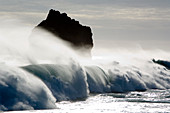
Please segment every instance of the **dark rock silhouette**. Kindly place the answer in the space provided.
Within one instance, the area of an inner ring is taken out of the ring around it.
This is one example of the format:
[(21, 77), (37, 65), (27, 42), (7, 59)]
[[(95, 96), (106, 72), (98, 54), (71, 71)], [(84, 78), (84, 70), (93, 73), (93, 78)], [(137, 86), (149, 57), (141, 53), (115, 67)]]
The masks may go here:
[(66, 41), (71, 43), (71, 47), (72, 47), (77, 50), (80, 50), (82, 54), (83, 52), (89, 54), (89, 55), (91, 54), (91, 50), (93, 46), (92, 33), (92, 32), (90, 27), (81, 25), (78, 21), (75, 20), (68, 17), (66, 13), (61, 13), (58, 11), (56, 11), (52, 9), (49, 12), (48, 16), (47, 16), (46, 20), (44, 20), (35, 28), (42, 28), (50, 32), (56, 36), (57, 36)]
[(151, 60), (155, 63), (156, 63), (165, 67), (169, 70), (170, 70), (170, 62), (169, 61), (159, 60), (156, 61), (155, 59)]

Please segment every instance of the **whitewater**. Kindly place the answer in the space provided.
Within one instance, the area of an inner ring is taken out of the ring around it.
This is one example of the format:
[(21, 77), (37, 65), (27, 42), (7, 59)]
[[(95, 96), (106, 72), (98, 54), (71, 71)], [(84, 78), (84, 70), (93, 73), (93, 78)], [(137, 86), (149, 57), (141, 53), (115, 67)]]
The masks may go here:
[(170, 53), (160, 50), (149, 50), (149, 51), (138, 49), (132, 51), (112, 48), (101, 49), (97, 48), (92, 53), (92, 58), (83, 58), (79, 56), (70, 48), (68, 43), (61, 40), (55, 37), (46, 31), (40, 29), (35, 38), (30, 38), (31, 31), (30, 27), (21, 26), (19, 22), (15, 25), (12, 19), (9, 25), (9, 21), (1, 23), (2, 27), (0, 31), (0, 111), (9, 111), (13, 113), (17, 112), (22, 112), (26, 113), (33, 112), (37, 113), (70, 112), (146, 112), (170, 112), (170, 72), (166, 67), (156, 64), (151, 60), (154, 58), (158, 58), (166, 60), (170, 57)]

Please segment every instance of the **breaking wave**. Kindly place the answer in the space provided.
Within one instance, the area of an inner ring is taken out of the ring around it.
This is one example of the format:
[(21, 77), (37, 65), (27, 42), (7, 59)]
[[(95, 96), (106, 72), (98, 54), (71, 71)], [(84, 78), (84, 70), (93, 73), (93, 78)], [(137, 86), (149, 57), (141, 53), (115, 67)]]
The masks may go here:
[(0, 67), (0, 109), (1, 111), (12, 110), (20, 110), (31, 109), (29, 110), (36, 109), (40, 109), (44, 108), (45, 109), (56, 108), (55, 105), (55, 100), (56, 100), (49, 89), (48, 88), (40, 79), (33, 75), (29, 73), (18, 68), (11, 67), (4, 65), (1, 64)]
[(118, 64), (114, 65), (114, 64), (109, 67), (111, 68), (105, 69), (102, 67), (96, 65), (92, 66), (81, 66), (77, 64), (65, 65), (48, 64), (32, 65), (27, 66), (23, 67), (22, 68), (27, 71), (30, 72), (41, 79), (46, 84), (58, 101), (65, 100), (73, 100), (81, 98), (87, 97), (89, 93), (102, 93), (117, 92), (138, 91), (144, 91), (148, 89), (169, 89), (170, 87), (170, 72), (166, 69), (165, 68), (153, 63), (149, 61), (147, 63), (146, 61), (145, 69), (135, 66), (137, 67), (122, 67)]
[(1, 66), (0, 75), (1, 73), (0, 80), (0, 91), (1, 89), (0, 100), (1, 105), (0, 108), (2, 110), (11, 110), (34, 109), (44, 109), (55, 108), (55, 102), (57, 101), (70, 100), (74, 100), (83, 99), (88, 97), (89, 93), (101, 93), (122, 92), (120, 93), (131, 91), (144, 91), (148, 89), (170, 89), (170, 72), (165, 68), (151, 62), (146, 62), (146, 70), (138, 67), (121, 67), (120, 64), (115, 64), (111, 65), (109, 69), (105, 69), (99, 66), (81, 66), (77, 63), (73, 62), (72, 64), (68, 65), (46, 64), (30, 65), (17, 68), (12, 68), (4, 65), (0, 65)]

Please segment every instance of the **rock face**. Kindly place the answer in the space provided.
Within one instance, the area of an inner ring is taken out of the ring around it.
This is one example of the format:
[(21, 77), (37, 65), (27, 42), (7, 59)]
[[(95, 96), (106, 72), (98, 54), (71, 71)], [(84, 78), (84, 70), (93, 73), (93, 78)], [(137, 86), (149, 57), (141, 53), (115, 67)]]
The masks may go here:
[(74, 49), (83, 51), (88, 54), (91, 54), (91, 50), (93, 46), (92, 33), (91, 29), (90, 27), (81, 25), (78, 21), (75, 20), (68, 17), (66, 13), (61, 13), (58, 11), (56, 11), (52, 9), (49, 12), (48, 16), (47, 16), (46, 20), (44, 20), (35, 28), (42, 28), (50, 32), (56, 36), (57, 36), (66, 41), (71, 43), (71, 45)]
[(170, 70), (170, 62), (169, 61), (159, 60), (156, 61), (155, 59), (151, 60), (155, 63), (156, 63), (165, 67), (169, 70)]

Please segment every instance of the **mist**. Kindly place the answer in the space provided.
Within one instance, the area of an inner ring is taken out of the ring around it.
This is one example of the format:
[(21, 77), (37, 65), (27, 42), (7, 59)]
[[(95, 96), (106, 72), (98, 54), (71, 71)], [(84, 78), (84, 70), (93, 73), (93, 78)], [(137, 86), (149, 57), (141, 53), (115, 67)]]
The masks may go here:
[(37, 32), (32, 37), (31, 35), (33, 28), (33, 27), (26, 26), (22, 24), (19, 20), (11, 20), (9, 21), (0, 21), (3, 23), (0, 31), (0, 48), (1, 52), (0, 53), (1, 57), (1, 61), (2, 63), (6, 63), (12, 65), (22, 65), (46, 63), (68, 63), (69, 61), (72, 57), (78, 57), (75, 51), (71, 48), (69, 43), (64, 41), (59, 38), (54, 36), (50, 33), (42, 29), (37, 29)]
[[(118, 61), (124, 63), (131, 63), (132, 61), (139, 60), (147, 60), (149, 61), (154, 58), (157, 59), (162, 59), (167, 60), (170, 56), (169, 52), (159, 49), (143, 49), (140, 44), (137, 43), (133, 46), (132, 44), (121, 42), (119, 44), (115, 41), (103, 41), (103, 43), (99, 41), (94, 41), (95, 45), (93, 49), (92, 50), (92, 59), (87, 58), (83, 58), (80, 56), (71, 48), (69, 43), (64, 41), (48, 32), (42, 29), (39, 29), (33, 37), (31, 37), (32, 29), (33, 31), (33, 25), (32, 27), (22, 24), (22, 21), (18, 20), (9, 20), (3, 21), (2, 19), (1, 23), (0, 38), (0, 50), (1, 63), (6, 63), (12, 65), (26, 65), (30, 64), (51, 63), (64, 63), (66, 64), (74, 59), (79, 60), (79, 62), (81, 62), (85, 64), (97, 62), (101, 62)], [(128, 46), (128, 45), (125, 44), (129, 44), (129, 47), (125, 47)]]

